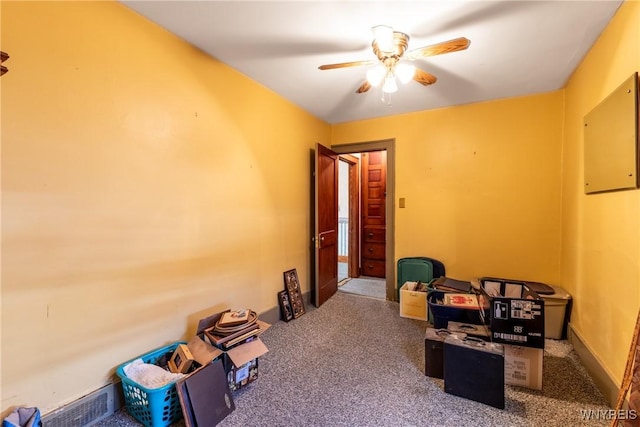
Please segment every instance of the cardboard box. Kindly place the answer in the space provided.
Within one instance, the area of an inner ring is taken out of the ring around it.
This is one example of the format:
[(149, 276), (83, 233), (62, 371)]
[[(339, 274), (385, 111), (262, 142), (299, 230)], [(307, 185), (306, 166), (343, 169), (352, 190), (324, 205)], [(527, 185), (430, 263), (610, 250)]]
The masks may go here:
[(528, 287), (524, 281), (494, 278), (486, 278), (478, 279), (480, 290), (489, 301), (490, 323), (492, 342), (544, 349), (545, 339), (545, 321), (544, 300), (535, 292)]
[[(220, 312), (199, 321), (197, 332), (197, 337), (221, 352), (227, 377), (229, 387), (233, 392), (249, 384), (258, 378), (258, 358), (268, 352), (268, 349), (260, 339), (259, 335), (271, 326), (270, 324), (257, 320), (258, 328), (253, 330), (255, 333), (228, 347), (224, 345), (233, 341), (231, 340), (224, 342), (212, 342), (213, 338), (211, 330), (224, 312)], [(244, 334), (237, 334), (240, 337)]]
[(187, 344), (187, 346), (193, 358), (198, 364), (203, 365), (209, 364), (218, 359), (222, 359), (223, 351), (211, 345), (198, 336), (194, 336)]
[(258, 376), (258, 358), (269, 351), (260, 338), (255, 338), (245, 343), (227, 351), (225, 359), (225, 368), (230, 389), (233, 391), (237, 390), (256, 380)]
[(543, 349), (511, 345), (504, 344), (505, 366), (505, 384), (508, 384), (538, 390), (542, 390), (543, 369)]
[(402, 317), (426, 321), (428, 320), (427, 303), (427, 289), (425, 284), (424, 290), (414, 290), (418, 282), (406, 281), (399, 290), (400, 296), (400, 316)]
[(168, 363), (169, 370), (174, 373), (187, 373), (195, 360), (190, 350), (187, 345), (183, 344), (179, 344)]

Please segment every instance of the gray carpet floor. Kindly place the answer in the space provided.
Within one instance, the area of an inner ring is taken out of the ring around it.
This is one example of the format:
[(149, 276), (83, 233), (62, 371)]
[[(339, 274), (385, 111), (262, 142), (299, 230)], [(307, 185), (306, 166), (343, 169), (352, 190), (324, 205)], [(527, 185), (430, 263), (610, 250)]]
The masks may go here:
[[(399, 317), (398, 303), (339, 292), (320, 308), (308, 307), (306, 314), (288, 323), (279, 321), (261, 336), (270, 352), (259, 358), (259, 379), (233, 394), (237, 409), (221, 422), (220, 426), (531, 426), (608, 426), (606, 421), (584, 420), (580, 411), (609, 409), (568, 342), (547, 340), (544, 355), (543, 391), (538, 391), (507, 385), (505, 389), (506, 408), (502, 410), (445, 393), (443, 381), (424, 376), (424, 336), (427, 323)], [(97, 425), (101, 427), (137, 425), (124, 409)], [(183, 420), (173, 426), (184, 426)]]
[(344, 292), (381, 299), (386, 299), (386, 283), (385, 279), (362, 276), (363, 277), (349, 279), (339, 286), (338, 290)]

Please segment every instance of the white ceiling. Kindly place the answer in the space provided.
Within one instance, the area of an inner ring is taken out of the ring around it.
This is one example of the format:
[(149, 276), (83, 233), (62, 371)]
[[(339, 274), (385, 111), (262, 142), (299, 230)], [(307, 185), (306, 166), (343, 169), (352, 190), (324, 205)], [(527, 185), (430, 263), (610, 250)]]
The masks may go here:
[[(420, 1), (121, 1), (127, 6), (321, 119), (331, 123), (337, 123), (502, 98), (553, 91), (561, 88), (620, 6), (621, 0), (581, 1), (462, 1), (456, 0)], [(380, 88), (373, 88), (365, 94), (355, 94), (356, 89), (365, 81), (366, 66), (320, 71), (317, 66), (324, 64), (373, 59), (371, 27), (380, 23), (410, 35), (409, 50), (460, 37), (470, 38), (471, 44), (466, 50), (415, 60), (414, 65), (436, 76), (437, 83), (425, 87), (414, 81), (401, 86), (398, 92), (392, 95), (390, 104), (382, 103)]]

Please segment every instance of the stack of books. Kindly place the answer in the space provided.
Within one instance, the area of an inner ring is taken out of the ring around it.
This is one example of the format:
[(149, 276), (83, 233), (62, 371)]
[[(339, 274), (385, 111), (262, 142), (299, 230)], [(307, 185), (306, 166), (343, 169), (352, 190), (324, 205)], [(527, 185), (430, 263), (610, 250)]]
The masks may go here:
[(256, 312), (246, 309), (245, 310), (227, 311), (223, 313), (213, 327), (204, 330), (205, 336), (212, 345), (225, 350), (242, 343), (260, 334), (264, 328), (263, 323), (259, 321)]

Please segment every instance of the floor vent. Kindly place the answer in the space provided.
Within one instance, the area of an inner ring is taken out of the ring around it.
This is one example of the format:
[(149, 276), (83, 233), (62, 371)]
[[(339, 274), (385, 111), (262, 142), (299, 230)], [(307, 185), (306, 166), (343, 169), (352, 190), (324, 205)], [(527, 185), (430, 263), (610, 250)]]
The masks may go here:
[(94, 392), (79, 399), (74, 402), (47, 414), (42, 418), (43, 424), (47, 427), (86, 427), (91, 426), (114, 413), (116, 409), (116, 401), (118, 397), (115, 392), (115, 388), (113, 384), (109, 384)]

